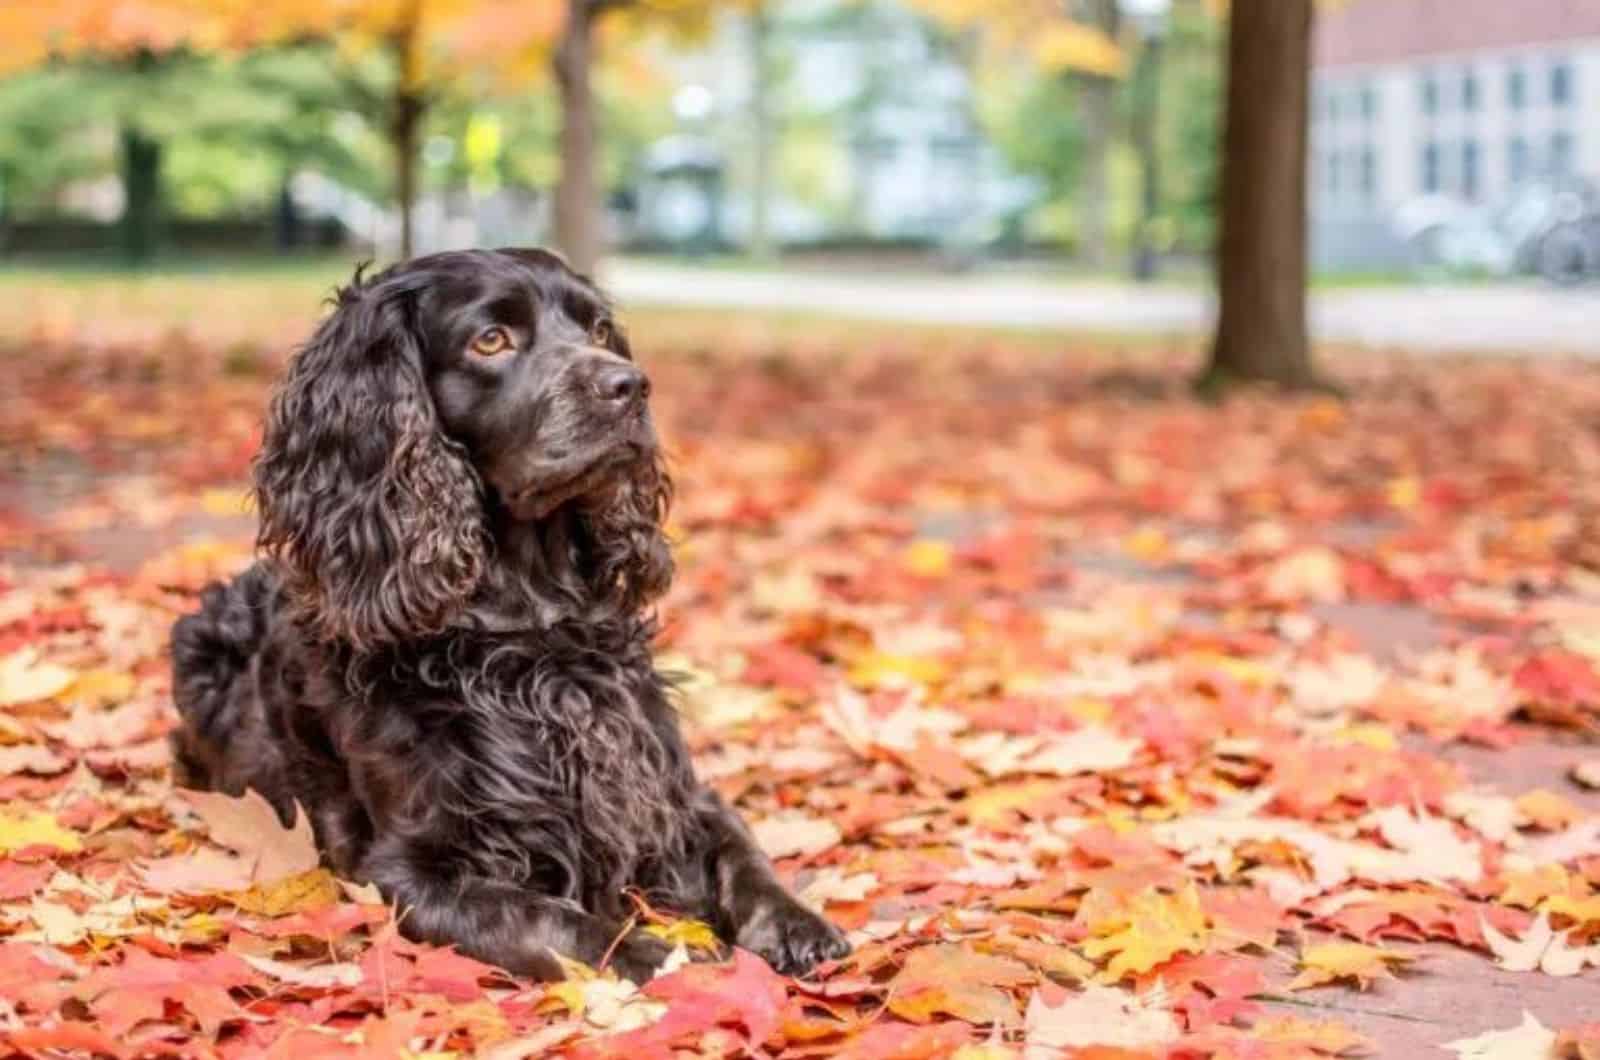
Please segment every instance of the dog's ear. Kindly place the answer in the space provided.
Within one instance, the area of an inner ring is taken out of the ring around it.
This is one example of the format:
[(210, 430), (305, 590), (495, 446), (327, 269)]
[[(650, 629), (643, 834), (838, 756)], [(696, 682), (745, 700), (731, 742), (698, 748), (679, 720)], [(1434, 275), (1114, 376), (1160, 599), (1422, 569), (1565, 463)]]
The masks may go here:
[(463, 606), (482, 576), (488, 545), (482, 512), (481, 483), (461, 449), (442, 433), (425, 382), (420, 346), (410, 320), (420, 284), (402, 274), (363, 281), (359, 273), (338, 295), (335, 310), (296, 356), (272, 401), (255, 470), (255, 492), (261, 516), (258, 545), (283, 565), (295, 602), (320, 633), (364, 650), (440, 631)]

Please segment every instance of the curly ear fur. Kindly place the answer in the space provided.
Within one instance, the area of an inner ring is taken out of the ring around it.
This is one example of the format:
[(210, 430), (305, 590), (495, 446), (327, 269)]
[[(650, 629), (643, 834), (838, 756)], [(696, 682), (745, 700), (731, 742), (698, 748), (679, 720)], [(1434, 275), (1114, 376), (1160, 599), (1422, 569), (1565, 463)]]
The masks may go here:
[(296, 607), (320, 633), (364, 650), (440, 631), (465, 604), (483, 574), (489, 546), (482, 513), (481, 484), (464, 453), (442, 433), (425, 384), (419, 346), (407, 319), (415, 289), (382, 274), (364, 282), (359, 272), (351, 284), (337, 292), (336, 309), (292, 362), (286, 379), (272, 399), (254, 477), (260, 515), (259, 546), (283, 565)]
[(635, 611), (659, 598), (668, 588), (673, 575), (673, 563), (670, 546), (663, 529), (672, 496), (672, 483), (659, 457), (641, 460), (631, 475), (619, 478), (611, 495), (593, 506), (588, 516), (594, 545), (593, 584), (627, 611)]

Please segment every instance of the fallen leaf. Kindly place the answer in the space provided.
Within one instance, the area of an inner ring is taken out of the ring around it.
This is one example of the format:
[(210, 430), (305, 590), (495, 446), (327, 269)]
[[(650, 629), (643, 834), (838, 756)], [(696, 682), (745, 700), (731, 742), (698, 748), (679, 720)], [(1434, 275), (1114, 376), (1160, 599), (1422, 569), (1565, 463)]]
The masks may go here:
[(1208, 930), (1206, 917), (1201, 906), (1197, 890), (1192, 885), (1177, 894), (1165, 894), (1150, 889), (1133, 898), (1125, 910), (1108, 922), (1089, 925), (1094, 936), (1081, 946), (1085, 955), (1097, 960), (1109, 954), (1114, 955), (1106, 970), (1108, 980), (1115, 983), (1127, 975), (1143, 973), (1183, 952), (1198, 953), (1204, 950)]
[(76, 677), (75, 671), (42, 659), (37, 648), (27, 647), (0, 657), (0, 709), (55, 697), (68, 688)]
[(1405, 965), (1414, 959), (1407, 955), (1363, 944), (1347, 942), (1333, 942), (1307, 946), (1300, 952), (1299, 963), (1302, 970), (1287, 986), (1290, 991), (1301, 990), (1340, 980), (1353, 980), (1362, 991), (1379, 979), (1393, 978), (1392, 968)]
[(359, 966), (351, 963), (333, 963), (317, 965), (297, 965), (243, 953), (240, 958), (251, 967), (274, 979), (294, 986), (321, 989), (358, 986), (362, 981), (362, 972)]
[(752, 822), (750, 826), (758, 844), (767, 856), (775, 860), (797, 856), (813, 856), (838, 845), (843, 838), (839, 827), (830, 820), (810, 817), (795, 813), (788, 813)]
[(1177, 1041), (1181, 1028), (1163, 988), (1157, 987), (1140, 995), (1117, 988), (1088, 983), (1080, 993), (1068, 995), (1060, 1004), (1049, 1005), (1040, 991), (1031, 995), (1025, 1017), (1026, 1060), (1056, 1060), (1067, 1050), (1093, 1046), (1107, 1046), (1131, 1049), (1153, 1049)]
[(1490, 1031), (1472, 1038), (1455, 1040), (1445, 1044), (1443, 1048), (1455, 1053), (1463, 1060), (1539, 1060), (1551, 1057), (1557, 1038), (1556, 1034), (1543, 1026), (1532, 1014), (1524, 1011), (1522, 1023), (1518, 1027), (1500, 1031)]
[(1011, 1024), (1018, 1015), (1010, 989), (1037, 981), (1036, 973), (1018, 961), (949, 943), (914, 949), (890, 984), (888, 1007), (897, 1015), (916, 1023), (927, 1023), (941, 1014), (976, 1024)]
[(0, 853), (9, 853), (35, 847), (51, 849), (67, 853), (75, 853), (82, 849), (81, 840), (76, 833), (63, 828), (51, 814), (40, 812), (19, 815), (0, 813)]

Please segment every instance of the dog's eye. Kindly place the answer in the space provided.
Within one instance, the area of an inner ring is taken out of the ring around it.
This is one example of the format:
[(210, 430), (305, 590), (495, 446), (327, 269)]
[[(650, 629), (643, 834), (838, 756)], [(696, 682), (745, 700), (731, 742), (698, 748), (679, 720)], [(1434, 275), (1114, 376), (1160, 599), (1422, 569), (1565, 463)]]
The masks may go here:
[(591, 345), (605, 347), (610, 345), (613, 337), (613, 327), (610, 321), (603, 319), (599, 319), (594, 322), (590, 329), (589, 340)]
[(471, 348), (474, 353), (483, 356), (494, 356), (511, 348), (513, 344), (512, 338), (506, 328), (495, 326), (486, 329), (477, 336), (471, 343)]

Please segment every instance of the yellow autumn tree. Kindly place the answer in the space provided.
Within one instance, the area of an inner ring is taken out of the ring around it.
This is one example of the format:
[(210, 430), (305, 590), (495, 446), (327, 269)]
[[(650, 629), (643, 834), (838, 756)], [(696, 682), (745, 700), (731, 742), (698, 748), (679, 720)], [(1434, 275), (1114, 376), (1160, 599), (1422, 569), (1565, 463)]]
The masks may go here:
[(450, 0), (59, 0), (52, 4), (0, 5), (0, 75), (58, 59), (150, 63), (183, 51), (239, 53), (250, 49), (317, 40), (333, 43), (336, 54), (383, 54), (392, 75), (378, 114), (392, 148), (394, 197), (399, 209), (401, 252), (411, 253), (421, 130), (428, 110), (448, 89), (489, 75), (503, 87), (531, 83), (552, 72), (562, 101), (561, 174), (556, 195), (556, 239), (578, 268), (592, 270), (598, 252), (599, 212), (596, 169), (598, 134), (592, 75), (599, 43), (662, 27), (681, 34), (704, 30), (716, 9), (742, 7), (740, 0)]
[(1107, 257), (1109, 201), (1108, 161), (1116, 114), (1116, 86), (1129, 68), (1119, 0), (1083, 0), (1075, 5), (1058, 0), (1009, 0), (1004, 5), (985, 0), (909, 0), (918, 10), (953, 29), (981, 34), (988, 44), (1027, 56), (1045, 72), (1075, 78), (1080, 86), (1079, 98), (1084, 136), (1083, 182), (1076, 213), (1080, 220), (1080, 239), (1085, 257), (1099, 265)]

